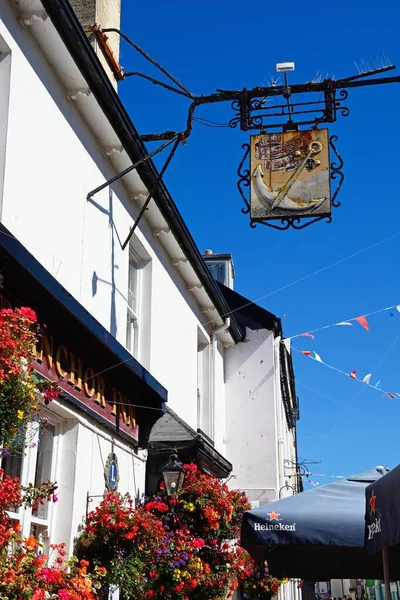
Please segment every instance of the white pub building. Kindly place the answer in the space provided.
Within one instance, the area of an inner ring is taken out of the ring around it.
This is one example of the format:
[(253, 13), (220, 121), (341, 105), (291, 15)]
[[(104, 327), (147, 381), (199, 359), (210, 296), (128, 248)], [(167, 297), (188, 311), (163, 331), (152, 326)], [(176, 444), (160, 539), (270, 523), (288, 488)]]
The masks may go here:
[[(229, 483), (245, 491), (255, 506), (302, 489), (296, 478), (296, 424), (298, 409), (291, 358), (278, 318), (233, 290), (233, 265), (230, 255), (201, 254), (151, 159), (87, 200), (87, 193), (149, 154), (118, 95), (116, 82), (120, 76), (118, 35), (105, 40), (93, 34), (92, 26), (120, 28), (120, 0), (73, 1), (74, 8), (66, 0), (2, 0), (0, 7), (0, 267), (2, 278), (1, 306), (30, 306), (37, 312), (42, 334), (33, 363), (39, 374), (59, 382), (62, 393), (48, 408), (49, 425), (38, 444), (21, 457), (6, 457), (1, 467), (26, 482), (57, 480), (60, 502), (35, 512), (26, 509), (13, 517), (21, 520), (24, 533), (40, 536), (44, 544), (65, 542), (72, 553), (75, 537), (89, 510), (108, 488), (130, 493), (138, 502), (156, 487), (161, 468), (174, 447), (182, 460), (194, 460), (204, 471)], [(122, 247), (150, 190), (155, 192), (126, 249)]]

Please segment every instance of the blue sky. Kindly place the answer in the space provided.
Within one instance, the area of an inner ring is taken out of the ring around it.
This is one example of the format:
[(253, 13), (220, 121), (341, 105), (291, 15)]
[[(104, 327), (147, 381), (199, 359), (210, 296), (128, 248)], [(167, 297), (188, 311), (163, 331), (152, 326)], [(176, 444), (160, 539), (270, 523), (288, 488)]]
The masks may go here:
[[(278, 232), (261, 225), (251, 230), (246, 215), (241, 214), (242, 201), (236, 189), (238, 165), (242, 157), (241, 144), (249, 140), (246, 133), (226, 128), (208, 128), (197, 123), (186, 146), (180, 147), (164, 178), (200, 249), (233, 253), (236, 272), (235, 289), (281, 317), (286, 337), (400, 303), (399, 261), (400, 257), (400, 237), (395, 237), (351, 258), (347, 257), (400, 233), (400, 204), (398, 177), (399, 154), (398, 149), (400, 84), (351, 90), (347, 102), (352, 114), (329, 126), (331, 134), (339, 135), (338, 148), (344, 160), (345, 181), (339, 197), (342, 206), (333, 212), (333, 224), (318, 223), (303, 231)], [(380, 3), (371, 0), (325, 4), (290, 2), (253, 5), (233, 0), (205, 1), (194, 4), (177, 0), (172, 2), (132, 3), (126, 0), (123, 5), (122, 30), (196, 94), (208, 94), (218, 89), (234, 89), (267, 85), (278, 61), (296, 61), (296, 71), (289, 77), (292, 84), (312, 80), (317, 72), (339, 78), (357, 73), (355, 64), (385, 56), (400, 67), (400, 49), (398, 39), (399, 6), (396, 0)], [(362, 471), (378, 464), (393, 466), (399, 463), (400, 403), (295, 353), (294, 364), (301, 411), (299, 426), (299, 456), (322, 462), (309, 468), (314, 473), (345, 475)], [(361, 326), (336, 328), (317, 333), (315, 342), (302, 337), (294, 341), (297, 348), (317, 351), (325, 361), (348, 373), (356, 368), (359, 375), (373, 372), (372, 383), (381, 378), (383, 388), (400, 394), (400, 313), (371, 316), (369, 334)], [(184, 128), (188, 101), (133, 77), (120, 84), (120, 94), (141, 134)], [(120, 62), (126, 71), (140, 70), (159, 79), (159, 73), (123, 42)], [(202, 107), (197, 116), (226, 124), (233, 115), (229, 104)], [(311, 480), (327, 484), (331, 478), (312, 475)], [(299, 282), (294, 282), (344, 259), (338, 264)]]

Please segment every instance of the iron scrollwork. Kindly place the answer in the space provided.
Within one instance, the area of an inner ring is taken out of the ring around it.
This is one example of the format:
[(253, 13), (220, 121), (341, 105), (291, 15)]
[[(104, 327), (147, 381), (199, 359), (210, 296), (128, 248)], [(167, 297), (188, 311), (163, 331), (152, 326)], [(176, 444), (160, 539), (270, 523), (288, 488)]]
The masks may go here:
[(331, 123), (336, 121), (338, 111), (344, 118), (350, 115), (350, 109), (342, 104), (348, 96), (348, 92), (343, 89), (339, 91), (339, 97), (336, 96), (336, 91), (332, 86), (325, 90), (323, 101), (317, 100), (287, 103), (267, 105), (268, 100), (272, 97), (267, 95), (263, 98), (256, 98), (248, 99), (246, 95), (242, 100), (236, 99), (231, 103), (231, 107), (234, 112), (234, 116), (229, 122), (229, 126), (234, 129), (239, 125), (242, 130), (262, 130), (284, 128), (290, 123), (297, 128), (301, 125), (317, 126), (324, 123)]
[[(250, 218), (250, 227), (255, 228), (257, 224), (261, 224), (277, 230), (284, 231), (292, 228), (296, 230), (300, 230), (324, 219), (327, 224), (332, 223), (332, 216), (317, 216), (306, 221), (306, 220), (299, 217), (289, 217), (278, 219), (279, 223), (266, 220)], [(251, 208), (249, 198), (249, 192), (251, 181), (251, 177), (250, 168), (246, 168), (245, 164), (250, 154), (250, 144), (246, 143), (242, 145), (244, 154), (239, 165), (237, 172), (239, 178), (237, 183), (237, 187), (245, 205), (240, 211), (244, 214), (250, 214)], [(336, 187), (331, 198), (331, 206), (335, 208), (342, 204), (336, 199), (344, 181), (344, 175), (342, 170), (344, 165), (343, 159), (338, 152), (335, 143), (338, 139), (338, 136), (332, 135), (329, 140), (329, 144), (335, 154), (336, 160), (330, 163), (330, 176), (331, 180), (338, 180)]]
[(344, 174), (342, 170), (344, 165), (344, 162), (337, 150), (335, 143), (338, 139), (338, 136), (334, 135), (329, 138), (330, 146), (333, 150), (337, 158), (338, 162), (331, 162), (330, 167), (331, 172), (330, 175), (331, 180), (335, 180), (338, 178), (337, 186), (331, 198), (331, 205), (334, 207), (339, 207), (342, 203), (336, 200), (338, 194), (342, 186), (344, 179)]
[(239, 165), (237, 172), (239, 179), (237, 185), (239, 192), (246, 206), (240, 210), (244, 214), (250, 213), (250, 204), (243, 188), (249, 188), (250, 184), (250, 169), (248, 168), (243, 169), (244, 164), (250, 152), (250, 144), (246, 143), (242, 145), (242, 149), (245, 150), (243, 157)]

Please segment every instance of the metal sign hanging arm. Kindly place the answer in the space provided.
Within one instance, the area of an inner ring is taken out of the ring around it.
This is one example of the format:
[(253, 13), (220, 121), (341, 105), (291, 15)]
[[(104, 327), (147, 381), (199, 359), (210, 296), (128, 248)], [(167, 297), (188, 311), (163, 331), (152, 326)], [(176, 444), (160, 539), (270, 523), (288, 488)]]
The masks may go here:
[(99, 186), (88, 193), (86, 199), (89, 200), (95, 195), (121, 178), (130, 172), (135, 169), (143, 163), (147, 161), (155, 155), (160, 152), (169, 145), (175, 140), (181, 140), (181, 134), (176, 133), (170, 138), (168, 138), (168, 141), (161, 146), (150, 153), (143, 157), (132, 165), (128, 167), (120, 173), (108, 180), (104, 183)]
[[(288, 123), (270, 124), (263, 123), (262, 118), (282, 116), (287, 117), (289, 123), (293, 123), (293, 115), (307, 115), (306, 120), (300, 121), (294, 124), (301, 125), (309, 124), (314, 125), (324, 122), (335, 123), (338, 109), (344, 117), (351, 111), (340, 103), (347, 98), (347, 89), (400, 82), (400, 76), (365, 79), (373, 75), (377, 75), (397, 68), (391, 65), (386, 67), (336, 80), (328, 78), (321, 82), (309, 82), (301, 84), (261, 87), (239, 90), (218, 90), (214, 93), (197, 97), (191, 103), (188, 110), (186, 129), (179, 134), (184, 138), (188, 138), (192, 133), (195, 110), (201, 105), (228, 102), (232, 102), (232, 108), (237, 111), (236, 116), (229, 121), (229, 126), (235, 128), (238, 123), (243, 131), (253, 129), (267, 129), (271, 127), (284, 127)], [(321, 101), (299, 102), (290, 104), (290, 100), (294, 95), (306, 93), (322, 93), (324, 97), (324, 108), (319, 107)], [(151, 141), (172, 139), (176, 132), (168, 131), (160, 134), (145, 134), (140, 136), (143, 141)], [(280, 96), (284, 99), (284, 104), (268, 108), (264, 105), (267, 98)], [(340, 90), (340, 99), (336, 98), (336, 90)], [(264, 110), (264, 114), (252, 116), (253, 112), (259, 113)], [(308, 116), (318, 112), (323, 114), (320, 116)]]
[(134, 232), (137, 227), (151, 200), (169, 165), (178, 147), (181, 142), (181, 139), (176, 139), (171, 151), (167, 158), (167, 159), (158, 175), (155, 183), (148, 195), (125, 241), (122, 246), (122, 250), (124, 250), (128, 244)]

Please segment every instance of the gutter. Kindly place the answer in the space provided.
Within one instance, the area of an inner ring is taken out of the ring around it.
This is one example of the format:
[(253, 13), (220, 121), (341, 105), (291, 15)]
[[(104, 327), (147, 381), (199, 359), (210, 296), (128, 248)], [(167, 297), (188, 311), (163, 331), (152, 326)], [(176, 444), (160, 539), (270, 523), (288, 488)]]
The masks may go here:
[[(78, 68), (88, 84), (99, 105), (117, 134), (132, 163), (136, 162), (148, 154), (147, 150), (126, 110), (112, 84), (105, 72), (68, 0), (41, 0), (44, 8)], [(161, 181), (157, 185), (153, 197), (162, 215), (173, 232), (179, 245), (184, 253), (189, 259), (193, 268), (207, 293), (214, 302), (221, 317), (229, 315), (230, 309), (209, 270), (165, 184)], [(149, 160), (137, 167), (138, 173), (147, 189), (152, 189), (156, 183), (159, 175), (153, 161)], [(232, 317), (229, 330), (236, 344), (243, 340), (243, 334), (236, 320)]]

